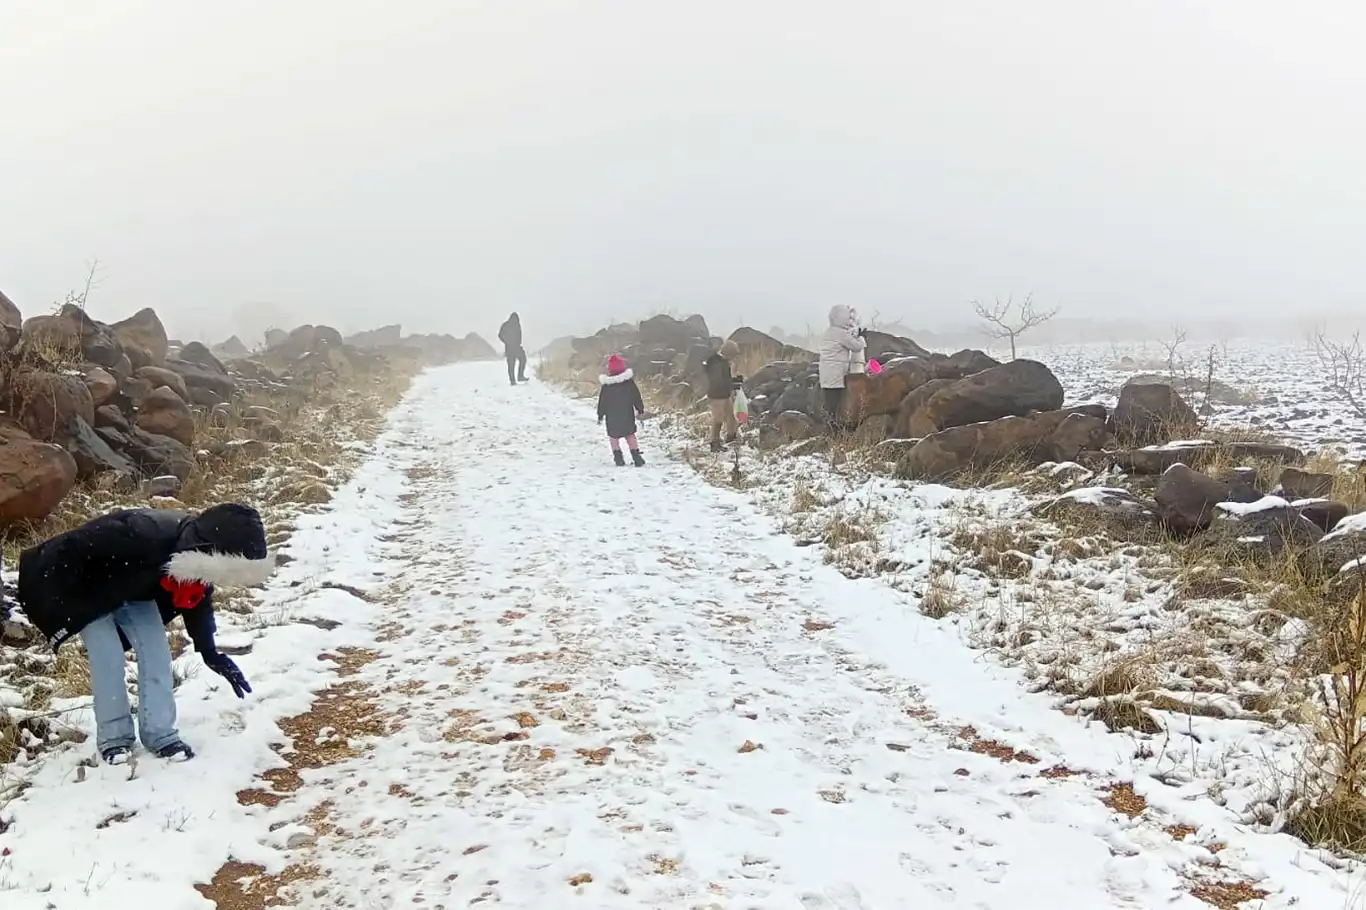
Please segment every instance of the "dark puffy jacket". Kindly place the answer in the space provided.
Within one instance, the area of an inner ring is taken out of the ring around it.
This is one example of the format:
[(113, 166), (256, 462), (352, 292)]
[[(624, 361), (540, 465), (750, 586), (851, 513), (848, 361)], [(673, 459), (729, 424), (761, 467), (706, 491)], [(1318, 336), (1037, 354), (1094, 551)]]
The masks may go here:
[(620, 439), (634, 434), (637, 430), (636, 415), (644, 413), (643, 398), (633, 378), (633, 371), (628, 369), (623, 373), (613, 376), (600, 375), (601, 386), (598, 407), (598, 417), (605, 420), (607, 432), (610, 437)]
[(732, 396), (734, 389), (730, 362), (718, 353), (714, 353), (702, 362), (707, 380), (707, 397), (713, 400), (728, 399)]
[(518, 315), (513, 313), (501, 326), (498, 335), (499, 339), (504, 345), (506, 352), (513, 353), (520, 351), (522, 346), (522, 329)]
[[(197, 651), (207, 655), (215, 653), (212, 595), (214, 582), (245, 585), (264, 582), (272, 566), (259, 513), (244, 506), (217, 506), (194, 518), (180, 511), (149, 509), (124, 510), (102, 516), (22, 552), (16, 596), (28, 619), (52, 641), (54, 650), (89, 624), (131, 601), (155, 601), (165, 623), (180, 615)], [(206, 583), (206, 596), (192, 609), (175, 608), (171, 595), (161, 584), (163, 577)]]

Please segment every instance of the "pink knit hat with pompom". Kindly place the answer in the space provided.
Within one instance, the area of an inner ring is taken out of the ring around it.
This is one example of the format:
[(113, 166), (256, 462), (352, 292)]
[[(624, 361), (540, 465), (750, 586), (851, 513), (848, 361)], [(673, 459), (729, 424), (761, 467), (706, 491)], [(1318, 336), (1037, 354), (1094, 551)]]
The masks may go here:
[(625, 359), (619, 354), (614, 353), (608, 358), (607, 365), (608, 374), (614, 376), (619, 375), (627, 370), (627, 365)]

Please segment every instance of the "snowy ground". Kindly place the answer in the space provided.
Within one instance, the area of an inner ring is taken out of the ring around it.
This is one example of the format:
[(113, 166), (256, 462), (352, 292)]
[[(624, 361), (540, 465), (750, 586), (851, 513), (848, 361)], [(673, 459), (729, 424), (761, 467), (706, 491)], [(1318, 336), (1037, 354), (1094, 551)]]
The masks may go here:
[[(203, 673), (182, 688), (183, 730), (202, 755), (185, 766), (143, 760), (135, 770), (79, 767), (84, 750), (49, 755), (32, 788), (0, 817), (0, 900), (6, 910), (212, 906), (191, 887), (212, 880), (227, 859), (293, 883), (287, 905), (301, 908), (504, 905), (515, 907), (891, 908), (1201, 907), (1261, 889), (1264, 907), (1362, 907), (1358, 877), (1287, 837), (1251, 833), (1196, 785), (1154, 779), (1129, 738), (1054, 710), (1047, 698), (1026, 694), (1024, 678), (964, 647), (954, 629), (919, 614), (915, 596), (874, 580), (849, 580), (812, 548), (799, 546), (746, 494), (709, 486), (686, 466), (664, 459), (653, 425), (643, 431), (647, 468), (614, 468), (590, 407), (535, 384), (514, 389), (500, 383), (498, 363), (438, 369), (419, 379), (365, 465), (323, 514), (304, 520), (289, 544), (294, 558), (262, 607), (283, 621), (261, 629), (241, 664), (257, 692), (241, 704)], [(313, 739), (285, 749), (279, 722), (305, 710), (318, 689), (329, 694)]]
[[(1256, 427), (1280, 437), (1289, 444), (1315, 450), (1333, 448), (1356, 460), (1366, 458), (1366, 421), (1325, 392), (1324, 371), (1308, 339), (1292, 339), (1280, 343), (1237, 338), (1228, 342), (1191, 340), (1177, 349), (1178, 376), (1190, 376), (1198, 387), (1205, 376), (1206, 361), (1212, 347), (1216, 361), (1215, 377), (1251, 395), (1251, 403), (1238, 405), (1219, 405), (1210, 419), (1210, 426)], [(1119, 388), (1134, 372), (1114, 368), (1120, 358), (1127, 356), (1146, 366), (1142, 372), (1164, 372), (1168, 356), (1161, 344), (1148, 344), (1025, 346), (1019, 354), (1047, 363), (1060, 378), (1070, 402), (1098, 402), (1113, 406)]]

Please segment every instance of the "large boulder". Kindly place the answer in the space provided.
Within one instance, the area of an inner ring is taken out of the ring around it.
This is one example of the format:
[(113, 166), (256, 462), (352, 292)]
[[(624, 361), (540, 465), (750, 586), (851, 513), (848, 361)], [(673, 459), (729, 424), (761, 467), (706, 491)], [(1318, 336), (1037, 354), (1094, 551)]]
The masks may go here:
[(1288, 549), (1297, 553), (1310, 550), (1324, 535), (1324, 531), (1308, 517), (1279, 497), (1268, 496), (1252, 503), (1221, 502), (1216, 508), (1217, 518), (1213, 530), (1201, 543), (1226, 552), (1235, 552), (1263, 556), (1280, 554)]
[(1228, 484), (1194, 470), (1186, 465), (1177, 463), (1164, 472), (1158, 482), (1154, 495), (1159, 517), (1167, 528), (1176, 533), (1186, 533), (1207, 529), (1213, 520), (1218, 505), (1228, 500), (1230, 492)]
[(7, 351), (11, 350), (18, 344), (22, 337), (23, 327), (23, 318), (20, 310), (6, 295), (0, 292), (0, 350)]
[(157, 388), (139, 402), (135, 422), (136, 427), (149, 434), (170, 437), (185, 446), (193, 446), (195, 431), (193, 414), (185, 400), (172, 389), (163, 386)]
[(1332, 473), (1319, 473), (1304, 471), (1294, 467), (1287, 467), (1282, 470), (1278, 481), (1285, 498), (1292, 500), (1318, 499), (1328, 497), (1332, 494), (1335, 478)]
[(1027, 417), (1014, 416), (944, 429), (919, 440), (898, 463), (896, 473), (905, 480), (943, 481), (968, 470), (989, 470), (1017, 462), (1029, 464), (1074, 460), (1083, 444), (1104, 442), (1106, 425), (1093, 407), (1038, 412)]
[(5, 389), (5, 407), (13, 419), (34, 439), (47, 442), (63, 440), (74, 419), (78, 417), (89, 423), (93, 422), (95, 406), (90, 390), (81, 376), (52, 373), (25, 369), (14, 373)]
[[(911, 427), (913, 417), (918, 414), (926, 402), (938, 392), (952, 385), (957, 380), (951, 379), (932, 379), (907, 393), (899, 406), (891, 434), (895, 438), (908, 439), (918, 437)], [(922, 436), (938, 431), (930, 427), (927, 433), (918, 434)]]
[(189, 449), (178, 441), (169, 437), (146, 432), (134, 426), (127, 434), (110, 427), (100, 427), (95, 431), (114, 448), (128, 456), (142, 472), (150, 476), (174, 475), (184, 482), (194, 470), (194, 463)]
[(152, 390), (164, 387), (169, 389), (187, 403), (190, 399), (190, 395), (184, 376), (168, 368), (153, 366), (146, 366), (135, 370), (135, 377), (150, 383)]
[(935, 393), (912, 419), (910, 429), (913, 434), (924, 435), (916, 430), (933, 431), (983, 422), (1009, 416), (1022, 417), (1034, 411), (1056, 411), (1062, 407), (1064, 395), (1061, 384), (1046, 366), (1036, 361), (1020, 359), (966, 377)]
[(140, 310), (132, 316), (109, 326), (134, 368), (163, 365), (167, 359), (169, 348), (169, 339), (162, 323), (154, 309), (148, 307)]
[(113, 472), (133, 477), (140, 473), (132, 461), (114, 450), (102, 436), (83, 419), (77, 418), (70, 431), (65, 446), (72, 456), (77, 466), (78, 478), (85, 479), (104, 473)]
[(458, 359), (467, 360), (480, 360), (495, 359), (499, 357), (499, 353), (490, 342), (477, 333), (470, 332), (463, 338), (459, 347)]
[(0, 435), (0, 528), (23, 522), (37, 522), (47, 517), (73, 488), (77, 478), (77, 467), (72, 455), (60, 446), (27, 438), (17, 433)]
[(855, 374), (847, 376), (841, 404), (841, 422), (847, 425), (858, 425), (871, 416), (897, 414), (908, 393), (932, 380), (934, 376), (933, 367), (924, 360), (912, 358), (897, 363), (877, 374)]
[(642, 321), (639, 326), (639, 343), (646, 345), (657, 345), (672, 348), (677, 351), (686, 350), (691, 343), (698, 340), (705, 341), (709, 338), (705, 324), (699, 317), (694, 321), (679, 320), (667, 315), (662, 314)]
[(212, 351), (216, 355), (234, 359), (248, 356), (251, 352), (238, 336), (234, 334), (225, 341), (215, 346)]
[(121, 345), (110, 327), (91, 318), (84, 309), (73, 304), (66, 304), (61, 310), (57, 318), (73, 326), (79, 341), (79, 348), (83, 357), (90, 362), (105, 367), (114, 367), (124, 355)]
[(1195, 413), (1171, 385), (1156, 383), (1138, 383), (1130, 381), (1121, 388), (1117, 404), (1111, 419), (1111, 431), (1123, 444), (1144, 446), (1185, 438), (1198, 429), (1198, 420)]
[(346, 338), (346, 343), (364, 349), (383, 347), (402, 344), (402, 329), (401, 324), (391, 324), (375, 329), (356, 333)]
[(1220, 443), (1204, 441), (1191, 441), (1190, 443), (1155, 446), (1116, 452), (1113, 457), (1114, 466), (1124, 473), (1146, 475), (1158, 475), (1179, 463), (1198, 469), (1209, 464), (1234, 460), (1259, 461), (1289, 464), (1301, 462), (1304, 457), (1303, 452), (1293, 447), (1277, 444), (1248, 442), (1238, 443)]
[(909, 338), (868, 329), (864, 335), (867, 346), (865, 352), (866, 357), (881, 362), (897, 357), (910, 357), (929, 358), (932, 353)]
[[(208, 390), (221, 400), (230, 400), (236, 391), (236, 382), (219, 361), (204, 348), (203, 354), (208, 354), (207, 359), (198, 351), (192, 349), (195, 345), (190, 345), (181, 353), (201, 358), (197, 360), (174, 358), (167, 359), (166, 367), (181, 375), (193, 398), (196, 389)], [(211, 361), (204, 364), (203, 360)]]
[(91, 395), (94, 407), (98, 408), (112, 401), (119, 392), (119, 383), (115, 376), (104, 368), (95, 366), (87, 370), (83, 378), (87, 388)]

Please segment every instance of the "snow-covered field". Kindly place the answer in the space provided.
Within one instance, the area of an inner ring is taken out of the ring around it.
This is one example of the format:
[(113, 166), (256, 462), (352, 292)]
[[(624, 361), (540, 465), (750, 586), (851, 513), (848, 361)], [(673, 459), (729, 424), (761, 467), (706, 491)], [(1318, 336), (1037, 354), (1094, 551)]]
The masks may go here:
[[(65, 910), (150, 905), (175, 910), (213, 906), (194, 884), (232, 908), (263, 906), (265, 892), (285, 884), (288, 906), (305, 908), (429, 906), (762, 908), (1198, 908), (1257, 897), (1264, 908), (1364, 907), (1357, 869), (1249, 823), (1258, 755), (1275, 758), (1281, 736), (1254, 722), (1184, 717), (1161, 737), (1136, 737), (1055, 709), (1055, 696), (1030, 693), (1030, 674), (963, 644), (982, 634), (983, 615), (1028, 612), (999, 580), (958, 565), (939, 531), (1011, 514), (1023, 499), (1012, 492), (959, 494), (940, 487), (905, 488), (857, 465), (817, 458), (745, 460), (738, 491), (710, 483), (664, 453), (671, 447), (724, 477), (731, 464), (702, 453), (676, 422), (645, 425), (646, 468), (614, 468), (590, 407), (540, 385), (507, 388), (495, 363), (432, 370), (417, 382), (365, 464), (322, 514), (305, 519), (289, 544), (294, 561), (264, 597), (263, 612), (283, 619), (255, 630), (241, 665), (257, 693), (240, 703), (201, 672), (180, 689), (185, 735), (202, 753), (188, 765), (141, 760), (133, 771), (83, 766), (84, 747), (46, 755), (30, 789), (0, 814), (0, 904), (7, 910)], [(931, 582), (984, 606), (936, 620), (922, 611)], [(849, 518), (836, 547), (809, 542), (833, 517)], [(851, 578), (863, 548), (877, 577)], [(309, 721), (289, 721), (322, 689)], [(287, 746), (282, 728), (308, 732)], [(874, 529), (877, 555), (858, 529)], [(1116, 596), (1113, 610), (1140, 609)]]
[[(1256, 427), (1284, 439), (1285, 443), (1315, 450), (1331, 447), (1354, 459), (1366, 458), (1366, 422), (1335, 398), (1326, 387), (1324, 371), (1311, 343), (1304, 339), (1273, 342), (1239, 339), (1227, 342), (1189, 341), (1177, 349), (1178, 376), (1189, 376), (1196, 388), (1203, 388), (1208, 357), (1212, 348), (1216, 363), (1215, 378), (1247, 394), (1256, 401), (1244, 405), (1218, 404), (1209, 419), (1210, 427)], [(1019, 354), (1048, 364), (1059, 377), (1071, 403), (1100, 402), (1112, 407), (1123, 382), (1137, 371), (1114, 368), (1120, 359), (1127, 356), (1146, 367), (1140, 372), (1167, 372), (1168, 353), (1158, 344), (1023, 346)]]

